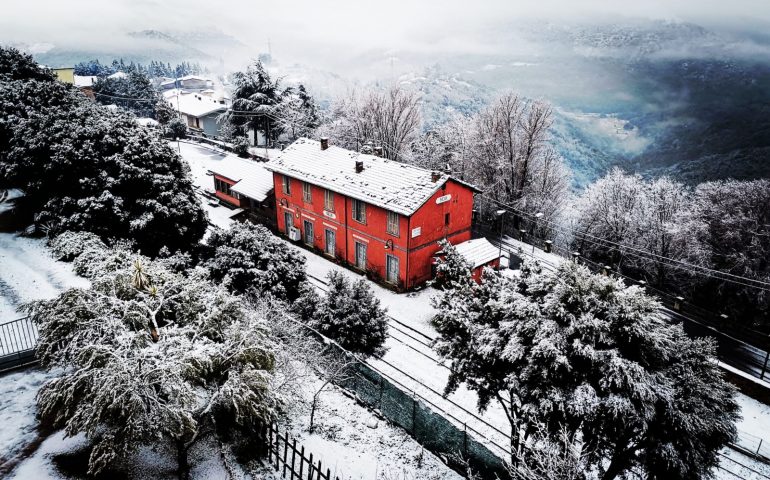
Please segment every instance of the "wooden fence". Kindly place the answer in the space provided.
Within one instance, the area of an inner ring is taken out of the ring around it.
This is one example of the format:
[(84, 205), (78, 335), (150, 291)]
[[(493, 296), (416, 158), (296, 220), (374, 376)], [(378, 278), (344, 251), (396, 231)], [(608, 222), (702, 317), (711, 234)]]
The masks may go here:
[(282, 435), (276, 426), (271, 424), (264, 430), (264, 438), (266, 442), (267, 460), (285, 479), (292, 480), (340, 480), (336, 476), (332, 477), (328, 468), (324, 471), (321, 460), (315, 462), (312, 453), (306, 452), (304, 446), (298, 446), (296, 439), (290, 437), (287, 430)]

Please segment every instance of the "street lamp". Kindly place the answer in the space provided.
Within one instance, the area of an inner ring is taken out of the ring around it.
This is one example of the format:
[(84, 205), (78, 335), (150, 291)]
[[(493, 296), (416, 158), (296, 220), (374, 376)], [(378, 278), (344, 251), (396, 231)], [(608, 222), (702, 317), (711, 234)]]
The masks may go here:
[(532, 254), (534, 255), (535, 246), (534, 244), (534, 240), (536, 237), (536, 229), (538, 225), (538, 220), (544, 216), (543, 212), (538, 212), (534, 215), (535, 219), (535, 223), (532, 242)]
[[(495, 214), (500, 220), (499, 244), (499, 251), (498, 258), (502, 258), (503, 228), (504, 220), (504, 216), (508, 211), (501, 209), (495, 212)], [(510, 258), (508, 259), (509, 263), (510, 263)]]

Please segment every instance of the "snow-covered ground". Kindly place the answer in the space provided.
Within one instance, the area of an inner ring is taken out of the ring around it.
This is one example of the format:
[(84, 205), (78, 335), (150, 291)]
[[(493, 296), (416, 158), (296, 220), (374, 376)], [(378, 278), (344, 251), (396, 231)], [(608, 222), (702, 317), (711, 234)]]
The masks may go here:
[[(407, 433), (380, 420), (371, 412), (360, 406), (334, 386), (323, 393), (316, 415), (316, 428), (312, 434), (308, 433), (309, 410), (304, 408), (291, 418), (289, 430), (301, 445), (335, 475), (342, 480), (373, 480), (381, 478), (416, 479), (436, 480), (440, 479), (459, 480), (459, 476), (432, 454), (423, 450)], [(83, 435), (68, 438), (61, 432), (56, 432), (46, 438), (38, 438), (35, 402), (34, 398), (40, 387), (51, 375), (39, 369), (29, 369), (0, 377), (0, 420), (3, 426), (0, 430), (0, 477), (24, 480), (60, 479), (75, 478), (62, 471), (55, 457), (81, 455), (88, 445)], [(147, 447), (125, 461), (125, 467), (132, 479), (177, 479), (175, 452), (160, 448), (152, 449)], [(217, 447), (212, 440), (204, 440), (190, 451), (191, 474), (193, 479), (226, 479), (227, 475)], [(308, 387), (303, 389), (310, 396), (318, 380), (310, 377)], [(259, 479), (270, 478), (260, 474)]]
[(22, 303), (34, 300), (52, 298), (65, 289), (72, 287), (87, 287), (90, 283), (85, 279), (74, 274), (71, 265), (54, 259), (46, 248), (44, 240), (21, 237), (11, 233), (0, 233), (0, 324), (20, 317), (15, 309)]

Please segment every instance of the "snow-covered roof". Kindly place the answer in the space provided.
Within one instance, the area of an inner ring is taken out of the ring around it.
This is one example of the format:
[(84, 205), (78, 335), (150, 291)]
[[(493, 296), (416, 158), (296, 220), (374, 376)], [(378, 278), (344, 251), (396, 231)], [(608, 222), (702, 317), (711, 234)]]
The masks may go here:
[[(425, 169), (372, 155), (359, 153), (331, 145), (325, 150), (321, 150), (320, 141), (304, 138), (300, 138), (285, 149), (281, 155), (265, 164), (268, 169), (386, 209), (404, 215), (411, 216), (451, 177), (445, 173), (439, 172), (437, 180), (433, 181), (432, 172)], [(356, 173), (356, 161), (363, 161), (363, 171)]]
[(499, 248), (494, 246), (485, 238), (473, 239), (454, 245), (456, 251), (470, 263), (472, 268), (474, 268), (485, 265), (499, 257)]
[(225, 110), (227, 107), (219, 102), (198, 93), (177, 93), (173, 95), (164, 96), (174, 110), (178, 110), (184, 114), (196, 117), (201, 117), (214, 112)]
[(125, 72), (119, 71), (117, 72), (112, 74), (107, 77), (107, 78), (114, 79), (118, 79), (127, 78), (128, 76)]
[(279, 149), (253, 146), (249, 147), (248, 152), (252, 155), (267, 160), (271, 160), (277, 157), (283, 153), (283, 150)]
[(141, 125), (144, 126), (156, 126), (160, 124), (154, 119), (150, 118), (138, 117), (140, 118), (136, 118), (136, 122)]
[(97, 76), (84, 76), (74, 75), (74, 85), (78, 87), (91, 87), (95, 83), (98, 78)]
[(268, 196), (273, 187), (273, 174), (265, 168), (263, 163), (261, 163), (229, 155), (209, 170), (212, 173), (226, 178), (236, 182), (231, 188), (231, 190), (260, 202), (264, 201)]

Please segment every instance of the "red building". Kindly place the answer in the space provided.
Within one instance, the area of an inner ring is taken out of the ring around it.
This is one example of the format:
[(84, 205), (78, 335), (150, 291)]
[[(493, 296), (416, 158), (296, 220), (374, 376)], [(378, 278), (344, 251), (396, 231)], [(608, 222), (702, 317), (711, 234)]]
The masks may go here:
[(470, 239), (475, 188), (444, 173), (435, 172), (372, 155), (363, 154), (328, 145), (328, 141), (316, 141), (302, 138), (296, 141), (277, 158), (264, 165), (273, 172), (278, 229), (294, 240), (300, 241), (326, 255), (342, 261), (354, 268), (368, 273), (402, 289), (412, 288), (432, 278), (432, 258), (440, 248), (437, 241), (447, 238), (453, 245)]

